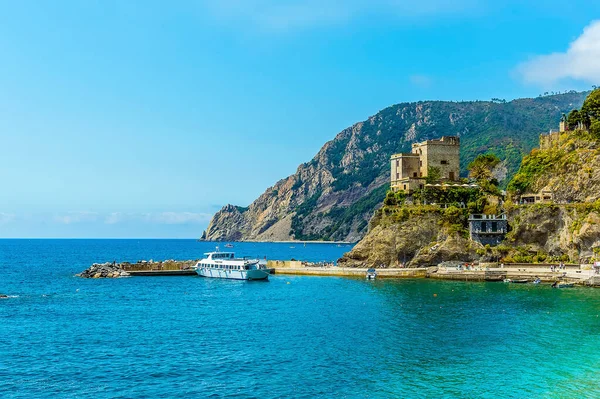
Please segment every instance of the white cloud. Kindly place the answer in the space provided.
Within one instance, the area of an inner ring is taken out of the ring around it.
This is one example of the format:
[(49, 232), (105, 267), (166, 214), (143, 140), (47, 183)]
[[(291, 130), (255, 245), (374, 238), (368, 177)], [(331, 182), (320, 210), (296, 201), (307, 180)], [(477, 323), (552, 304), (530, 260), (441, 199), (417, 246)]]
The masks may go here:
[(371, 14), (392, 14), (400, 18), (409, 18), (426, 16), (455, 14), (476, 8), (481, 0), (457, 0), (452, 2), (445, 0), (423, 0), (416, 2), (409, 0), (204, 0), (202, 3), (212, 14), (221, 19), (246, 22), (266, 30), (282, 31), (328, 24), (335, 24), (347, 22), (362, 15)]
[(427, 88), (431, 87), (433, 83), (433, 79), (430, 77), (426, 75), (420, 74), (410, 75), (409, 79), (411, 83), (412, 84), (417, 87), (422, 88)]
[(65, 224), (81, 223), (90, 222), (94, 222), (98, 220), (98, 214), (94, 212), (79, 212), (75, 211), (73, 212), (69, 212), (65, 214), (59, 214), (54, 216), (53, 220), (58, 223)]
[(116, 224), (124, 221), (128, 219), (127, 214), (122, 213), (118, 212), (114, 212), (107, 215), (104, 219), (104, 223), (107, 224)]
[(600, 19), (589, 24), (577, 39), (571, 43), (568, 49), (564, 52), (538, 56), (518, 66), (517, 70), (525, 82), (545, 86), (549, 86), (562, 80), (569, 79), (581, 81), (592, 84), (596, 84), (600, 83)]
[(167, 224), (178, 224), (201, 223), (205, 223), (209, 221), (212, 215), (205, 213), (177, 212), (162, 212), (164, 213), (150, 214), (149, 220), (156, 223)]

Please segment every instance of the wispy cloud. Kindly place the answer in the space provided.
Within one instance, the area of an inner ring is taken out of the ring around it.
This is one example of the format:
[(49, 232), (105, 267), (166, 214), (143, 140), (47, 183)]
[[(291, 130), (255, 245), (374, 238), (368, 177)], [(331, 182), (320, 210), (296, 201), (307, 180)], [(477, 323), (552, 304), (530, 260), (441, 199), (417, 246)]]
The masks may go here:
[(58, 214), (54, 215), (53, 220), (58, 223), (65, 224), (83, 223), (88, 222), (93, 222), (97, 221), (99, 216), (98, 213), (92, 212), (85, 212), (74, 211), (64, 214)]
[(85, 223), (98, 223), (110, 225), (114, 225), (122, 223), (152, 224), (159, 225), (163, 224), (168, 225), (201, 224), (205, 224), (209, 222), (213, 214), (207, 213), (181, 212), (130, 213), (124, 212), (98, 213), (99, 212), (76, 211), (70, 211), (70, 212), (47, 214), (17, 214), (0, 212), (0, 225), (18, 222), (25, 222), (30, 223), (41, 222), (53, 224), (70, 225)]
[(406, 0), (243, 0), (205, 0), (201, 3), (215, 16), (225, 20), (242, 21), (266, 30), (281, 31), (324, 25), (345, 23), (362, 15), (373, 14), (392, 14), (400, 18), (411, 18), (427, 16), (455, 14), (476, 8), (481, 0), (456, 0), (452, 2), (445, 0), (422, 0), (417, 2)]
[(162, 212), (164, 213), (150, 214), (148, 219), (153, 222), (159, 223), (170, 224), (199, 224), (209, 222), (212, 215), (205, 213), (179, 212)]
[(521, 76), (525, 82), (545, 86), (549, 86), (562, 80), (569, 79), (577, 80), (597, 85), (600, 81), (600, 20), (596, 20), (586, 27), (581, 35), (571, 43), (569, 47), (565, 52), (561, 52), (537, 56), (528, 61), (523, 63), (517, 67), (517, 71)]
[(146, 213), (132, 213), (114, 212), (105, 216), (103, 220), (105, 224), (116, 224), (128, 222), (177, 225), (178, 224), (204, 224), (208, 222), (213, 215), (206, 213), (180, 212), (168, 212)]

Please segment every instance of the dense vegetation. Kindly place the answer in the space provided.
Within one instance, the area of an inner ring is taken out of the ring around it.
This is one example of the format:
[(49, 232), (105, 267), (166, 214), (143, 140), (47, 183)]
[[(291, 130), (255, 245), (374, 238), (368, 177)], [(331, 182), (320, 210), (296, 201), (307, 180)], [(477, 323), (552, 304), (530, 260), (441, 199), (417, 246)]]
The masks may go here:
[(538, 178), (551, 169), (564, 170), (567, 165), (575, 162), (574, 155), (571, 150), (575, 147), (574, 141), (580, 139), (587, 141), (595, 141), (600, 140), (600, 89), (595, 89), (586, 98), (580, 110), (575, 109), (570, 112), (567, 118), (567, 125), (572, 131), (561, 135), (557, 144), (554, 148), (544, 150), (534, 149), (522, 160), (520, 168), (508, 185), (508, 191), (512, 194), (521, 194), (527, 192)]

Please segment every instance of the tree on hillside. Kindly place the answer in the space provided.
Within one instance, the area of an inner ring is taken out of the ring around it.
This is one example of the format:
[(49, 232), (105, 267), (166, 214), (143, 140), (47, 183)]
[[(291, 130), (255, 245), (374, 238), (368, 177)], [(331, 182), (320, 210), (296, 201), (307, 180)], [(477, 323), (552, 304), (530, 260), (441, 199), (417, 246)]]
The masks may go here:
[(567, 123), (569, 130), (574, 130), (578, 127), (580, 122), (584, 122), (582, 116), (582, 115), (578, 110), (574, 109), (569, 114), (567, 118)]
[(588, 95), (584, 102), (580, 112), (580, 116), (583, 123), (589, 130), (593, 137), (600, 140), (600, 89), (596, 88)]
[(441, 171), (439, 167), (437, 167), (429, 166), (426, 178), (426, 183), (429, 184), (438, 183), (441, 178)]
[(581, 113), (588, 119), (587, 123), (591, 122), (591, 119), (600, 119), (600, 89), (595, 89), (589, 94), (583, 104), (581, 109)]
[(492, 171), (501, 161), (495, 154), (489, 153), (487, 154), (481, 154), (476, 157), (467, 167), (469, 171), (469, 176), (479, 181), (486, 180), (490, 180), (492, 177)]
[(593, 119), (590, 125), (590, 129), (589, 130), (592, 136), (597, 139), (600, 139), (600, 120), (596, 119)]

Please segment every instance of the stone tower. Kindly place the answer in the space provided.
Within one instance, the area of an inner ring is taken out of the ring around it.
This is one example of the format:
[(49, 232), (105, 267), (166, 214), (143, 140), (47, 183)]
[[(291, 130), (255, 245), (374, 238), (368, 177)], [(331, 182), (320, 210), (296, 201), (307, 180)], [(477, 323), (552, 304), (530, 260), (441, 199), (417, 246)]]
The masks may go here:
[(567, 117), (566, 114), (563, 113), (561, 119), (560, 118), (559, 130), (561, 133), (567, 131), (568, 131)]

